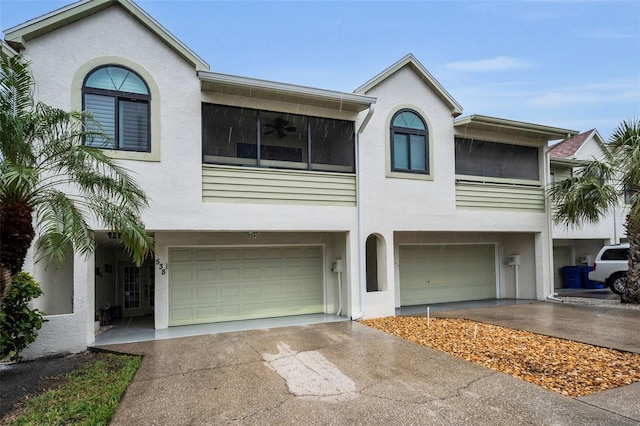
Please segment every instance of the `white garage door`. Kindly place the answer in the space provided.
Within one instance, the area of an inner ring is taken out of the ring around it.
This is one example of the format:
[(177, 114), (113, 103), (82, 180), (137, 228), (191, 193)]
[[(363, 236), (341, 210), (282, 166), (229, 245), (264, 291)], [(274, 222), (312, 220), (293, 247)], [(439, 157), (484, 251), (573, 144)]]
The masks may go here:
[(265, 247), (259, 248), (176, 248), (169, 251), (169, 326), (181, 325), (318, 313), (323, 312), (323, 255), (321, 247)]
[(495, 251), (494, 245), (484, 245), (400, 246), (399, 250), (401, 306), (413, 305), (485, 299), (496, 297), (496, 274)]

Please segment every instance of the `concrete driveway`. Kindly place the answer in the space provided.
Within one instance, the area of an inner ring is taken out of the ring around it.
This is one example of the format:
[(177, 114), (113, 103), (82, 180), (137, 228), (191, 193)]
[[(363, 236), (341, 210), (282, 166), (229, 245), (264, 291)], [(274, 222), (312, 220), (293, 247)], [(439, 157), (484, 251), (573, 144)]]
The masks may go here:
[[(380, 424), (551, 425), (588, 424), (611, 425), (639, 424), (640, 412), (635, 406), (640, 397), (640, 383), (576, 399), (559, 395), (523, 381), (403, 340), (357, 323), (344, 322), (238, 332), (107, 346), (103, 349), (144, 355), (142, 365), (124, 396), (111, 425), (269, 424), (320, 424), (325, 425)], [(529, 306), (542, 306), (542, 312), (548, 314), (547, 304), (562, 313), (567, 306), (546, 303), (537, 303)], [(509, 306), (489, 308), (496, 317), (505, 309), (521, 307)], [(525, 315), (535, 315), (532, 307)], [(640, 311), (635, 318), (640, 324)], [(528, 323), (538, 323), (529, 317)]]

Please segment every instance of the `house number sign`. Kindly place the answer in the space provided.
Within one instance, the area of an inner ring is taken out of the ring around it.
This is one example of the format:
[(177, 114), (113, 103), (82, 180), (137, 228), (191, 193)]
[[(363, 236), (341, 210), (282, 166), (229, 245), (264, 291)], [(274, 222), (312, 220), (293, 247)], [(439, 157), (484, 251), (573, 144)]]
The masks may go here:
[(156, 258), (155, 263), (158, 267), (158, 268), (161, 272), (162, 276), (166, 274), (166, 270), (168, 266), (167, 264), (160, 262), (162, 261), (158, 258)]

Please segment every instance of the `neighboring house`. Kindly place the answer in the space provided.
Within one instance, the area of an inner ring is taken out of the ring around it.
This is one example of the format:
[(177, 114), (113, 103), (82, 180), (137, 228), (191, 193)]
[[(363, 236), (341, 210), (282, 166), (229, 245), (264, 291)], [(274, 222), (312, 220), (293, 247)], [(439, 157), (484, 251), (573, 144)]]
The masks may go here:
[(338, 312), (353, 319), (391, 315), (401, 306), (496, 298), (545, 299), (553, 290), (552, 245), (545, 191), (549, 173), (546, 147), (550, 141), (574, 136), (575, 131), (478, 115), (460, 118), (462, 107), (411, 54), (404, 57), (351, 94), (210, 72), (208, 64), (129, 0), (97, 0), (79, 2), (4, 31), (7, 45), (31, 61), (39, 100), (64, 109), (90, 109), (111, 137), (107, 152), (131, 171), (152, 202), (142, 219), (155, 240), (157, 254), (141, 268), (134, 267), (112, 229), (97, 229), (97, 250), (92, 257), (71, 256), (66, 265), (56, 268), (26, 262), (45, 289), (36, 305), (50, 315), (38, 338), (24, 356), (29, 357), (84, 349), (94, 341), (94, 315), (105, 303), (121, 307), (123, 316), (153, 315), (155, 328), (254, 318)]
[[(552, 232), (553, 240), (554, 288), (561, 288), (565, 287), (562, 270), (563, 266), (592, 266), (598, 252), (603, 245), (621, 242), (625, 237), (625, 214), (623, 206), (612, 212), (594, 224), (587, 224), (577, 227), (554, 223)], [(604, 159), (605, 142), (596, 129), (593, 129), (577, 135), (549, 147), (551, 181), (557, 181), (571, 177), (574, 169), (590, 159)]]

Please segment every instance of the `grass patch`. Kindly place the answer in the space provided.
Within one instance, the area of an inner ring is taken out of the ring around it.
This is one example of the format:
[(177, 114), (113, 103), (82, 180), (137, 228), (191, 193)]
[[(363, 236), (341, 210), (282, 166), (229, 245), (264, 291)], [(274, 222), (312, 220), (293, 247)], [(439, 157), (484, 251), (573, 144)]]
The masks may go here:
[(73, 424), (106, 425), (114, 413), (124, 392), (132, 379), (140, 364), (142, 358), (135, 356), (131, 356), (102, 353), (96, 355), (96, 360), (87, 363), (80, 369), (66, 375), (62, 378), (60, 386), (49, 390), (29, 400), (6, 424), (11, 425), (66, 425)]

